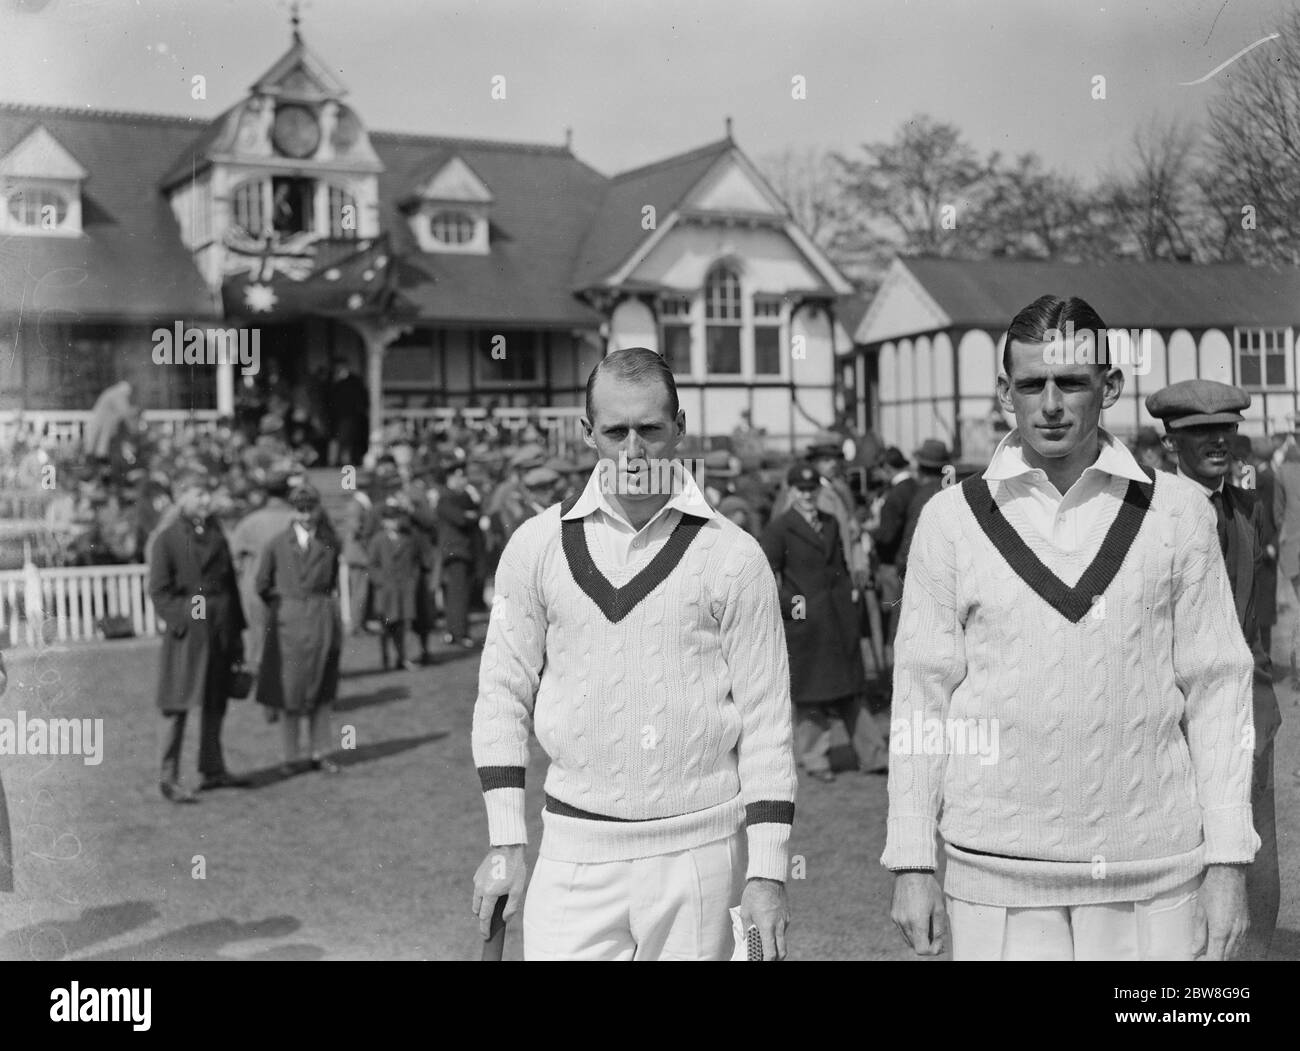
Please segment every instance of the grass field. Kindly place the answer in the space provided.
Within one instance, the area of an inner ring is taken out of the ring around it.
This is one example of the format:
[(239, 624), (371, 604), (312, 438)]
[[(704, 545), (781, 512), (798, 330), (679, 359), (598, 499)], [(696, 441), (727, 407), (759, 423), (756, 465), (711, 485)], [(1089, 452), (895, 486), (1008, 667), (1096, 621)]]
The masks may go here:
[[(154, 688), (159, 642), (151, 640), (88, 644), (36, 655), (9, 653), (11, 688), (0, 704), (0, 716), (103, 718), (105, 737), (103, 762), (89, 767), (78, 758), (3, 757), (3, 774), (16, 841), (16, 894), (0, 896), (0, 959), (475, 959), (480, 945), (469, 909), (472, 874), (486, 848), (486, 824), (468, 743), (479, 652), (445, 652), (442, 665), (409, 672), (379, 672), (377, 641), (363, 638), (348, 645), (336, 729), (354, 727), (357, 747), (343, 754), (344, 776), (277, 777), (278, 733), (252, 701), (234, 702), (224, 732), (229, 768), (256, 775), (257, 788), (206, 793), (197, 807), (165, 803), (156, 789)], [(804, 877), (791, 882), (791, 959), (911, 959), (888, 919), (890, 880), (877, 863), (884, 842), (885, 779), (849, 773), (828, 785), (801, 780), (792, 854), (804, 857)], [(1300, 759), (1300, 713), (1293, 690), (1280, 684), (1285, 719), (1276, 759), (1284, 895), (1275, 955), (1300, 959)], [(545, 763), (536, 754), (528, 778), (533, 851), (540, 837), (540, 791)], [(185, 771), (193, 784), (197, 725), (187, 728)], [(520, 958), (517, 924), (507, 937), (506, 959)]]

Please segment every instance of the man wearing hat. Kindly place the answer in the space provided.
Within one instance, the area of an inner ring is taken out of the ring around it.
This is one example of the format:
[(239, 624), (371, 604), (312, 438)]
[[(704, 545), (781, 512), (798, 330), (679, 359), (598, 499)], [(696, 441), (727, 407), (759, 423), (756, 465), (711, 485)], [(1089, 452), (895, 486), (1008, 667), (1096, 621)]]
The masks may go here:
[(288, 477), (280, 471), (266, 474), (263, 484), (267, 499), (263, 506), (245, 516), (230, 533), (229, 543), (239, 581), (241, 598), (247, 624), (244, 636), (245, 659), (252, 671), (260, 666), (267, 627), (267, 611), (258, 595), (257, 583), (260, 564), (263, 553), (274, 538), (287, 529), (295, 514), (288, 500), (289, 490)]
[(303, 715), (309, 719), (310, 768), (334, 774), (340, 769), (328, 758), (331, 748), (329, 714), (337, 692), (342, 633), (341, 618), (335, 597), (339, 570), (339, 543), (322, 510), (319, 493), (307, 483), (292, 491), (292, 522), (270, 541), (260, 560), (256, 581), (256, 593), (270, 612), (263, 660), (258, 680), (257, 701), (282, 716), (284, 774), (291, 775), (299, 769), (299, 724)]
[(369, 561), (368, 544), (379, 527), (379, 519), (372, 493), (374, 482), (373, 472), (363, 467), (356, 471), (355, 484), (344, 514), (343, 533), (343, 558), (348, 573), (350, 634), (357, 635), (364, 634), (370, 606)]
[(418, 590), (421, 574), (432, 569), (432, 550), (421, 542), (421, 535), (411, 529), (407, 512), (398, 503), (386, 502), (380, 510), (381, 527), (369, 542), (370, 574), (374, 613), (383, 625), (380, 641), (382, 668), (390, 668), (389, 645), (393, 646), (397, 666), (410, 671), (419, 666), (406, 658), (406, 633), (417, 612)]
[(541, 513), (555, 501), (556, 489), (562, 480), (561, 475), (549, 467), (544, 466), (531, 469), (524, 474), (522, 481), (525, 497), (525, 507), (528, 517)]
[(802, 769), (817, 781), (834, 781), (829, 758), (832, 718), (841, 718), (853, 742), (863, 771), (880, 771), (887, 767), (887, 745), (870, 714), (863, 710), (862, 700), (866, 684), (861, 648), (855, 590), (845, 563), (836, 518), (816, 507), (816, 496), (822, 485), (822, 477), (809, 463), (792, 465), (786, 479), (794, 499), (791, 508), (771, 521), (763, 532), (761, 545), (776, 576), (789, 658), (792, 700), (795, 706), (794, 752)]
[(1273, 741), (1280, 724), (1280, 711), (1273, 687), (1270, 657), (1261, 640), (1257, 620), (1258, 604), (1269, 585), (1263, 510), (1256, 491), (1229, 484), (1233, 444), (1251, 396), (1240, 388), (1209, 380), (1195, 379), (1172, 384), (1146, 398), (1148, 411), (1165, 424), (1164, 446), (1178, 461), (1177, 474), (1191, 482), (1213, 506), (1219, 544), (1231, 584), (1237, 617), (1255, 660), (1253, 687), (1254, 742), (1251, 806), (1261, 845), (1253, 863), (1246, 869), (1246, 888), (1250, 918), (1244, 955), (1265, 958), (1276, 924), (1280, 895), (1274, 797)]
[(913, 457), (917, 468), (916, 475), (917, 483), (909, 497), (903, 527), (895, 561), (900, 577), (906, 577), (907, 563), (915, 532), (923, 508), (943, 487), (943, 470), (950, 462), (949, 452), (945, 444), (938, 439), (928, 438), (914, 452)]
[[(1236, 954), (1247, 924), (1245, 873), (1260, 844), (1251, 819), (1252, 656), (1232, 607), (1232, 593), (1206, 492), (1175, 474), (1143, 471), (1126, 446), (1100, 427), (1101, 412), (1122, 397), (1124, 372), (1098, 360), (1090, 340), (1108, 338), (1105, 323), (1083, 299), (1047, 295), (1018, 312), (1008, 327), (997, 398), (1017, 426), (999, 443), (985, 472), (943, 489), (926, 504), (914, 533), (895, 653), (887, 839), (882, 864), (896, 874), (891, 917), (918, 955), (941, 953), (951, 931), (954, 959), (1226, 959)], [(944, 884), (936, 879), (939, 840), (947, 857)]]
[(204, 475), (187, 474), (177, 482), (177, 518), (159, 533), (150, 552), (149, 594), (155, 609), (166, 627), (160, 658), (157, 704), (164, 717), (161, 753), (160, 789), (164, 797), (175, 803), (196, 803), (195, 797), (180, 782), (180, 758), (188, 712), (197, 709), (200, 713), (199, 771), (201, 776), (200, 790), (247, 786), (249, 782), (226, 771), (219, 735), (226, 709), (232, 667), (243, 662), (242, 630), (245, 626), (230, 549), (210, 511), (209, 479)]

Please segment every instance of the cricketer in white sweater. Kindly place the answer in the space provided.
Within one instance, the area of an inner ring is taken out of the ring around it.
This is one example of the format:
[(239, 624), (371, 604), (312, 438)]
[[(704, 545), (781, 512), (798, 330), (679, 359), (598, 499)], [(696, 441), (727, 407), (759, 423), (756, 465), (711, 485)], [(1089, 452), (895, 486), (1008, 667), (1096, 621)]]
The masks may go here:
[(531, 729), (549, 758), (541, 855), (556, 861), (580, 863), (623, 861), (686, 850), (735, 835), (744, 824), (748, 843), (748, 877), (785, 881), (795, 794), (788, 660), (775, 580), (756, 540), (710, 509), (685, 471), (677, 519), (666, 541), (640, 548), (623, 567), (610, 564), (594, 539), (603, 500), (595, 471), (579, 504), (555, 505), (521, 525), (504, 550), (495, 577), (495, 595), (481, 667), (471, 744), (486, 803), (491, 844), (526, 844), (524, 780)]
[[(1002, 482), (979, 476), (940, 492), (923, 508), (909, 561), (896, 650), (887, 842), (881, 864), (892, 870), (934, 870), (937, 862), (936, 832), (947, 848), (946, 894), (966, 902), (1021, 908), (1145, 901), (1197, 877), (1208, 864), (1248, 864), (1259, 846), (1250, 808), (1252, 749), (1252, 657), (1239, 628), (1209, 501), (1186, 480), (1159, 472), (1151, 485), (1113, 474), (1104, 494), (1119, 510), (1101, 517), (1077, 550), (1065, 550), (1042, 538)], [(923, 739), (901, 747), (902, 725), (932, 727), (955, 725), (997, 735), (996, 762), (974, 749), (930, 748)]]

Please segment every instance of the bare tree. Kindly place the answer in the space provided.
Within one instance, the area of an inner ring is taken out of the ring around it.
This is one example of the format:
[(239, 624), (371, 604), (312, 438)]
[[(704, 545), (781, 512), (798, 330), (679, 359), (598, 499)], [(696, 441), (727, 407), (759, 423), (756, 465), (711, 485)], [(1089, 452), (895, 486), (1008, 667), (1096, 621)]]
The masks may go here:
[(1183, 260), (1204, 259), (1212, 253), (1203, 246), (1212, 241), (1202, 226), (1205, 218), (1196, 162), (1198, 131), (1194, 126), (1152, 117), (1132, 135), (1133, 159), (1128, 169), (1105, 179), (1098, 195), (1113, 227), (1119, 254), (1147, 260)]
[(1244, 55), (1222, 75), (1224, 93), (1210, 105), (1205, 156), (1207, 167), (1200, 181), (1211, 211), (1218, 219), (1218, 249), (1223, 258), (1300, 265), (1300, 10), (1290, 10), (1279, 28), (1280, 37)]

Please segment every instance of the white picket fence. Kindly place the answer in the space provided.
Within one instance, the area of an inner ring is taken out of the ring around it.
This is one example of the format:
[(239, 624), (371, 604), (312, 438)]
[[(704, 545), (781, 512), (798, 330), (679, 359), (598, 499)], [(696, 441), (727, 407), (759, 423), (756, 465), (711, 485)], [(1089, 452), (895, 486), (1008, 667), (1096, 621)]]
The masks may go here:
[[(60, 448), (75, 449), (81, 445), (83, 433), (93, 413), (88, 410), (1, 410), (0, 415), (0, 447), (11, 445), (21, 433), (34, 435), (38, 440), (52, 443)], [(219, 414), (216, 410), (181, 410), (144, 410), (143, 419), (152, 426), (172, 435), (187, 427), (200, 431), (214, 431)]]
[[(135, 636), (155, 636), (164, 630), (148, 594), (148, 566), (141, 564), (0, 571), (0, 643), (13, 647), (36, 647), (42, 634), (45, 643), (92, 640), (103, 637), (98, 622), (108, 616), (129, 618)], [(340, 566), (340, 602), (345, 631), (350, 629), (347, 566)]]

